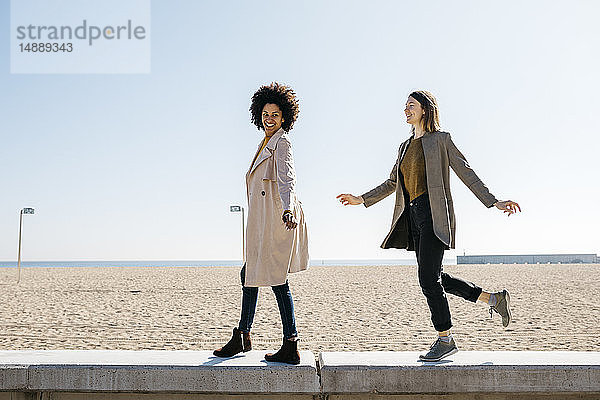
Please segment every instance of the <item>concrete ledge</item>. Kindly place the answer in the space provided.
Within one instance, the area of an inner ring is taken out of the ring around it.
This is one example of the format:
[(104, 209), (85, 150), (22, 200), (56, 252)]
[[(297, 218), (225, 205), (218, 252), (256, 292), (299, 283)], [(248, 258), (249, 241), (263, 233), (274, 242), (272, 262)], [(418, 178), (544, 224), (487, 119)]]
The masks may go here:
[(219, 359), (204, 351), (0, 351), (0, 400), (26, 400), (41, 399), (64, 400), (84, 399), (91, 400), (126, 399), (210, 399), (227, 400), (244, 398), (251, 399), (310, 399), (324, 397), (334, 400), (380, 399), (494, 399), (600, 399), (600, 352), (460, 352), (448, 359), (435, 363), (418, 362), (418, 352), (326, 352), (320, 354), (320, 377), (312, 352), (302, 351), (302, 365), (295, 366), (263, 361), (264, 351), (254, 351), (229, 359)]
[(228, 359), (215, 358), (210, 351), (92, 351), (0, 351), (0, 391), (103, 392), (236, 393), (319, 393), (320, 389), (314, 354), (309, 351), (301, 352), (302, 363), (297, 366), (275, 363), (268, 363), (262, 358), (269, 350), (253, 351)]
[(11, 366), (2, 365), (2, 361), (0, 361), (0, 390), (9, 389), (15, 388), (20, 390), (22, 389), (26, 389), (27, 385), (27, 367), (17, 365)]
[[(309, 394), (232, 394), (198, 393), (131, 393), (121, 392), (119, 393), (109, 392), (5, 392), (0, 392), (0, 400), (312, 400), (319, 399), (321, 395)], [(565, 398), (560, 400), (571, 400)], [(575, 400), (582, 400), (580, 397)], [(496, 400), (506, 400), (504, 399), (493, 399)], [(544, 400), (553, 400), (551, 399), (541, 399)]]
[(418, 352), (326, 352), (320, 354), (321, 386), (323, 392), (333, 394), (368, 393), (406, 394), (427, 393), (555, 393), (559, 392), (582, 393), (600, 393), (600, 352), (541, 352), (529, 351), (507, 352), (459, 352), (448, 359), (433, 363), (418, 362)]

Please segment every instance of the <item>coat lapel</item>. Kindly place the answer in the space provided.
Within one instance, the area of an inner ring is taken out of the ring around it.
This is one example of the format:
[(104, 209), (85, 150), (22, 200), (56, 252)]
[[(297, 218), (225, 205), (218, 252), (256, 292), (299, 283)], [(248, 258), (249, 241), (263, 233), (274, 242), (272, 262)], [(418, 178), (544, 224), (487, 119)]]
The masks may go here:
[[(248, 177), (256, 168), (259, 165), (273, 154), (278, 140), (286, 132), (281, 128), (268, 140), (267, 144), (260, 154), (259, 154), (254, 163), (250, 168), (247, 174)], [(263, 143), (259, 144), (259, 150), (261, 145)]]
[(423, 149), (426, 166), (426, 170), (428, 170), (427, 165), (433, 163), (433, 159), (438, 157), (439, 150), (437, 148), (437, 144), (436, 137), (433, 132), (428, 132), (424, 135), (423, 135), (421, 140)]

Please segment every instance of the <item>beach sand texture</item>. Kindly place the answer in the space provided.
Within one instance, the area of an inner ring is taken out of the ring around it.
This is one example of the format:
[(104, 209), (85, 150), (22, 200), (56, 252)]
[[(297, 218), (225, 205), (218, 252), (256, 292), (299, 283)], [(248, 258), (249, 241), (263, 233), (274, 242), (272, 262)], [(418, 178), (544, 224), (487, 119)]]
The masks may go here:
[[(137, 268), (109, 267), (105, 268), (26, 268), (22, 270), (21, 284), (16, 285), (16, 268), (0, 268), (0, 350), (35, 349), (120, 349), (211, 350), (225, 344), (238, 321), (241, 299), (239, 268), (225, 267)], [(448, 294), (457, 344), (461, 350), (563, 350), (596, 351), (600, 348), (600, 281), (598, 277), (600, 265), (460, 265), (445, 267), (445, 271), (471, 281), (489, 290), (509, 289), (512, 299), (513, 321), (507, 330), (503, 328), (498, 313), (490, 318), (487, 305), (474, 304)], [(435, 337), (425, 299), (419, 288), (415, 266), (353, 267), (312, 267), (308, 271), (290, 275), (290, 282), (295, 304), (297, 324), (301, 339), (300, 348), (315, 351), (417, 351), (426, 349)], [(261, 288), (253, 331), (253, 347), (257, 350), (278, 348), (281, 340), (281, 321), (271, 288)]]

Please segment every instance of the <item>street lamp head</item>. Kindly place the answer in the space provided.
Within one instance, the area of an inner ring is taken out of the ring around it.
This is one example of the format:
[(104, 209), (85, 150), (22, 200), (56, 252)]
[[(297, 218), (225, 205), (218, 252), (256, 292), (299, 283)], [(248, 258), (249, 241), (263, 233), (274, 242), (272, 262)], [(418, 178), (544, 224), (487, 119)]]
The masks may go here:
[(22, 214), (34, 214), (34, 209), (32, 208), (23, 208), (21, 211)]
[(242, 210), (241, 206), (233, 205), (234, 206), (230, 206), (230, 212), (241, 212)]

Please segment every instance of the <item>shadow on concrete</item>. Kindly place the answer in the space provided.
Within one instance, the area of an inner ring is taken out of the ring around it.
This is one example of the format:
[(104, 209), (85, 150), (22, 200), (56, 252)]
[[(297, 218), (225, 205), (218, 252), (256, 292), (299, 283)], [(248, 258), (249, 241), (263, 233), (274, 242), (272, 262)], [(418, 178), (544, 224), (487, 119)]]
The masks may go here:
[(431, 366), (449, 364), (454, 362), (451, 360), (430, 361), (426, 361), (419, 359), (418, 362), (422, 363), (422, 366)]
[(262, 364), (266, 364), (268, 366), (283, 366), (294, 367), (298, 367), (298, 365), (294, 365), (286, 363), (280, 362), (270, 362), (263, 359), (264, 360), (260, 360), (261, 365)]
[(213, 356), (208, 358), (210, 360), (199, 365), (208, 366), (212, 366), (220, 364), (226, 361), (243, 357), (243, 355), (234, 355), (236, 356), (226, 358)]

